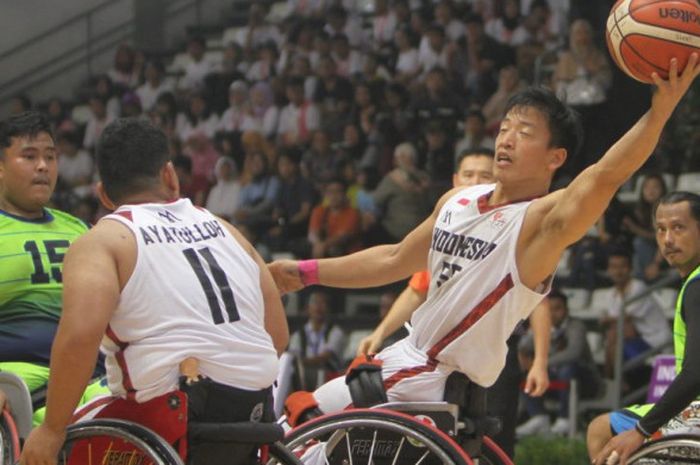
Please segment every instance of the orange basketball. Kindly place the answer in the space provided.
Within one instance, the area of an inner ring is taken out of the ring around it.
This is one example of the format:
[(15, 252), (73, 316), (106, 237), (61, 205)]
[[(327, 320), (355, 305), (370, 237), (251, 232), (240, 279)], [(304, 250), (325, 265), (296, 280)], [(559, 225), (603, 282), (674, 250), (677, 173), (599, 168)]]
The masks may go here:
[(695, 51), (700, 53), (700, 6), (696, 0), (618, 0), (612, 8), (607, 20), (606, 39), (609, 51), (615, 62), (626, 74), (641, 82), (652, 83), (651, 76), (652, 72), (657, 72), (661, 78), (667, 78), (670, 59), (675, 57), (678, 61), (679, 72), (684, 68), (691, 53)]

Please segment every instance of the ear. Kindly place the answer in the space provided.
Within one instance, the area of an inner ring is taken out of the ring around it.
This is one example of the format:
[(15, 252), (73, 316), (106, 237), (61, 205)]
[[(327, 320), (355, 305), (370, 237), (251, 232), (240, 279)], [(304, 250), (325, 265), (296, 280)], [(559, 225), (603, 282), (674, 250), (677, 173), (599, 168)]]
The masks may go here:
[(161, 179), (162, 183), (166, 188), (171, 199), (178, 199), (180, 196), (180, 190), (179, 179), (176, 171), (172, 162), (168, 161), (161, 171)]
[(562, 166), (565, 162), (567, 158), (567, 150), (564, 148), (555, 148), (550, 150), (550, 158), (548, 166), (552, 172), (555, 171)]
[(97, 195), (101, 203), (107, 210), (112, 211), (116, 210), (117, 206), (109, 197), (105, 191), (103, 183), (99, 181), (96, 186)]

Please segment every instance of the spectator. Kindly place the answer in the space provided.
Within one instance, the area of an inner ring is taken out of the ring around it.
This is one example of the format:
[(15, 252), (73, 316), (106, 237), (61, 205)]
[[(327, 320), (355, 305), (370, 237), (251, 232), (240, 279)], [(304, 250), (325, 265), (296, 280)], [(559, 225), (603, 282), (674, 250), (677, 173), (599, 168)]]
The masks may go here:
[(273, 226), (268, 232), (267, 243), (275, 250), (290, 250), (296, 255), (304, 254), (304, 245), (306, 241), (311, 210), (314, 204), (315, 196), (313, 187), (305, 178), (300, 175), (300, 153), (296, 150), (285, 150), (280, 153), (277, 162), (277, 171), (280, 185), (272, 212)]
[(105, 100), (107, 113), (113, 118), (120, 117), (120, 98), (112, 80), (107, 74), (97, 75), (95, 80), (94, 89), (95, 94)]
[(616, 324), (620, 315), (624, 315), (623, 350), (624, 360), (629, 360), (651, 348), (659, 348), (671, 342), (672, 334), (667, 321), (661, 309), (653, 298), (638, 300), (625, 306), (625, 302), (644, 292), (647, 287), (642, 281), (633, 278), (631, 258), (629, 254), (622, 251), (614, 250), (609, 254), (608, 263), (608, 274), (614, 286), (608, 290), (609, 296), (605, 301), (610, 303), (601, 320), (601, 324), (605, 331), (605, 348), (606, 352), (605, 367), (605, 375), (611, 378), (614, 374), (614, 365), (616, 349)]
[(502, 45), (484, 32), (483, 20), (481, 16), (473, 14), (466, 18), (466, 69), (465, 80), (467, 89), (471, 98), (479, 102), (483, 102), (496, 90), (496, 70), (514, 61), (512, 50), (508, 47)]
[(353, 87), (349, 80), (338, 75), (336, 63), (330, 55), (323, 55), (319, 60), (317, 71), (319, 79), (314, 94), (313, 100), (318, 103), (319, 107), (324, 119), (334, 118), (338, 115), (344, 115), (348, 110), (353, 97), (354, 92)]
[(435, 7), (435, 22), (442, 27), (448, 40), (452, 42), (456, 42), (464, 36), (466, 31), (464, 23), (454, 17), (453, 12), (454, 7), (451, 0), (440, 0)]
[(402, 143), (397, 146), (394, 152), (394, 160), (395, 168), (384, 177), (373, 194), (373, 199), (379, 213), (379, 222), (385, 234), (385, 243), (399, 242), (402, 238), (422, 221), (423, 221), (430, 211), (430, 206), (426, 195), (430, 182), (428, 175), (417, 167), (417, 154), (415, 148), (409, 143)]
[(375, 8), (374, 14), (372, 17), (372, 35), (374, 47), (377, 50), (389, 45), (394, 37), (394, 33), (397, 28), (398, 21), (395, 12), (389, 9), (389, 0), (375, 0), (374, 4)]
[(318, 79), (312, 72), (311, 62), (308, 56), (299, 54), (294, 56), (291, 65), (291, 69), (287, 72), (288, 77), (303, 79), (304, 85), (304, 95), (307, 100), (313, 100), (315, 90), (317, 86)]
[(323, 201), (313, 209), (310, 220), (308, 236), (311, 247), (311, 257), (316, 258), (339, 256), (362, 249), (360, 240), (361, 222), (359, 211), (349, 205), (344, 182), (338, 178), (325, 184)]
[(192, 160), (192, 167), (191, 172), (193, 185), (195, 186), (194, 191), (195, 197), (194, 201), (195, 205), (202, 206), (206, 198), (206, 194), (215, 179), (215, 167), (220, 155), (216, 149), (211, 139), (205, 134), (201, 132), (193, 132), (185, 142), (183, 149), (183, 153)]
[(244, 125), (244, 129), (252, 129), (261, 132), (268, 140), (272, 140), (277, 134), (280, 112), (280, 108), (275, 104), (273, 92), (271, 86), (265, 82), (258, 82), (252, 86), (250, 93), (250, 106), (249, 111), (250, 121), (250, 128)]
[(57, 134), (58, 164), (58, 175), (61, 182), (69, 188), (72, 192), (80, 197), (84, 197), (91, 194), (91, 185), (94, 172), (94, 166), (92, 158), (88, 152), (81, 148), (80, 139), (77, 133), (72, 131), (69, 132), (65, 131)]
[(26, 94), (17, 94), (11, 98), (9, 107), (10, 115), (17, 115), (24, 112), (28, 111), (32, 109), (32, 102), (30, 97)]
[(46, 113), (51, 125), (52, 130), (54, 134), (65, 131), (75, 131), (77, 128), (75, 123), (70, 117), (70, 107), (57, 97), (54, 97), (49, 100)]
[(251, 242), (255, 242), (272, 224), (272, 212), (279, 189), (279, 180), (269, 172), (268, 158), (262, 152), (257, 152), (250, 155), (250, 166), (252, 178), (250, 182), (241, 189), (240, 200), (234, 215), (234, 221)]
[(94, 94), (89, 98), (90, 114), (86, 126), (83, 141), (83, 147), (90, 151), (94, 150), (96, 143), (100, 136), (103, 130), (115, 117), (107, 111), (107, 102), (104, 97)]
[(172, 92), (174, 88), (172, 81), (165, 77), (165, 70), (163, 64), (159, 61), (150, 61), (146, 63), (144, 72), (145, 82), (135, 90), (140, 99), (144, 111), (149, 112), (154, 110), (158, 97), (165, 92)]
[(503, 14), (492, 18), (486, 22), (484, 30), (488, 35), (504, 45), (513, 45), (512, 40), (514, 32), (518, 27), (522, 19), (520, 14), (518, 0), (505, 0), (503, 10)]
[(234, 132), (241, 132), (244, 130), (257, 129), (250, 116), (250, 105), (248, 101), (249, 90), (247, 84), (241, 80), (236, 80), (229, 86), (229, 106), (220, 118), (217, 131)]
[(248, 20), (245, 27), (239, 29), (234, 38), (234, 42), (242, 48), (248, 56), (252, 56), (253, 51), (260, 48), (262, 45), (271, 41), (278, 45), (282, 42), (282, 38), (276, 25), (267, 23), (265, 17), (268, 12), (265, 4), (259, 3), (251, 3), (249, 10)]
[(120, 100), (120, 115), (125, 118), (130, 117), (141, 117), (143, 111), (140, 99), (136, 93), (132, 91), (126, 91), (122, 96)]
[(336, 152), (340, 159), (351, 161), (356, 165), (360, 165), (366, 150), (366, 143), (363, 132), (357, 123), (349, 122), (344, 125), (343, 130), (342, 140), (332, 146), (336, 151)]
[(346, 340), (346, 336), (340, 327), (332, 323), (328, 315), (330, 300), (327, 293), (320, 291), (314, 291), (310, 294), (306, 309), (308, 319), (302, 328), (292, 334), (289, 345), (289, 351), (297, 356), (303, 368), (302, 372), (298, 373), (300, 380), (298, 388), (303, 390), (314, 389), (342, 369), (341, 362)]
[(339, 76), (349, 78), (360, 73), (362, 70), (363, 59), (361, 54), (355, 50), (352, 50), (348, 38), (345, 34), (337, 34), (331, 39), (332, 45), (331, 55), (336, 63), (336, 71)]
[(464, 120), (463, 137), (456, 143), (455, 150), (455, 158), (457, 158), (460, 154), (466, 150), (481, 147), (486, 147), (488, 148), (495, 147), (495, 140), (486, 133), (486, 122), (483, 113), (478, 109), (472, 109), (467, 112)]
[(395, 68), (395, 80), (406, 85), (410, 84), (413, 80), (421, 71), (421, 65), (419, 61), (418, 49), (416, 47), (417, 42), (415, 37), (409, 28), (404, 27), (396, 30), (395, 35), (395, 41), (397, 48), (397, 54)]
[(435, 201), (451, 187), (452, 179), (451, 175), (453, 171), (455, 157), (453, 145), (450, 140), (446, 128), (438, 121), (430, 121), (425, 130), (426, 152), (425, 170), (428, 174), (432, 182), (429, 197), (429, 201)]
[(496, 130), (499, 125), (508, 101), (512, 96), (525, 88), (526, 84), (520, 77), (517, 66), (509, 65), (500, 69), (498, 76), (498, 86), (496, 90), (485, 102), (482, 111), (486, 120), (486, 124), (487, 130)]
[(335, 178), (340, 174), (340, 157), (331, 147), (329, 134), (323, 130), (318, 130), (314, 132), (310, 149), (304, 153), (302, 160), (302, 172), (305, 178), (314, 184), (317, 190), (321, 191), (325, 184)]
[(181, 90), (188, 92), (202, 90), (205, 77), (209, 74), (217, 71), (215, 64), (205, 58), (206, 42), (204, 38), (200, 36), (193, 36), (188, 41), (187, 50), (190, 60), (185, 67), (184, 74), (179, 81), (178, 86)]
[(278, 74), (277, 64), (278, 60), (278, 51), (276, 43), (271, 40), (260, 46), (257, 50), (257, 58), (248, 69), (246, 73), (247, 80), (251, 82), (266, 81)]
[(320, 115), (318, 107), (313, 103), (305, 99), (304, 91), (304, 84), (303, 80), (296, 78), (291, 78), (286, 85), (286, 93), (289, 100), (289, 104), (283, 108), (280, 114), (280, 118), (278, 130), (278, 140), (285, 146), (302, 145), (308, 143), (313, 132), (320, 127)]
[(632, 235), (633, 255), (633, 277), (637, 279), (645, 279), (645, 270), (654, 260), (657, 255), (657, 246), (655, 236), (655, 229), (652, 219), (652, 210), (657, 201), (666, 194), (667, 189), (663, 177), (658, 174), (649, 174), (644, 177), (638, 200), (633, 207), (630, 213), (623, 218), (623, 228)]
[(216, 161), (215, 172), (216, 182), (208, 194), (205, 207), (212, 213), (228, 221), (231, 221), (239, 201), (241, 186), (237, 178), (237, 169), (234, 161), (230, 158), (223, 156)]
[[(415, 113), (416, 118), (421, 125), (425, 124), (432, 120), (440, 121), (448, 132), (452, 133), (456, 127), (457, 122), (464, 112), (462, 103), (464, 99), (460, 97), (453, 92), (448, 85), (447, 74), (445, 70), (441, 68), (433, 68), (428, 73), (425, 80), (424, 92), (419, 93), (412, 106)], [(451, 171), (451, 165), (444, 174), (448, 175)]]
[[(262, 134), (256, 131), (245, 131), (241, 136), (240, 140), (244, 155), (242, 162), (243, 169), (241, 175), (241, 182), (243, 186), (250, 182), (252, 175), (250, 165), (253, 154), (262, 153), (266, 159), (268, 168), (276, 165), (276, 154), (275, 147), (266, 140)], [(239, 163), (237, 156), (233, 157)]]
[(434, 24), (428, 27), (422, 38), (419, 48), (418, 62), (424, 77), (434, 68), (449, 69), (451, 60), (448, 44), (444, 30), (440, 25)]
[[(543, 397), (534, 397), (524, 394), (526, 401), (526, 407), (529, 419), (517, 428), (517, 435), (520, 437), (537, 433), (551, 432), (560, 435), (568, 434), (570, 424), (568, 416), (569, 410), (570, 382), (574, 380), (578, 381), (580, 389), (579, 394), (583, 398), (595, 396), (601, 385), (600, 375), (591, 354), (586, 335), (587, 331), (584, 321), (570, 317), (566, 295), (555, 289), (549, 293), (547, 300), (552, 323), (548, 367), (550, 379), (563, 382), (562, 388), (556, 391), (559, 402), (556, 418), (550, 430), (550, 418), (546, 412)], [(519, 342), (519, 358), (522, 368), (527, 371), (531, 367), (534, 354), (534, 345), (531, 332)]]
[(340, 5), (333, 5), (328, 10), (326, 16), (327, 22), (322, 29), (332, 38), (342, 34), (348, 39), (349, 46), (355, 49), (362, 48), (364, 43), (364, 33), (361, 26), (358, 21), (351, 17), (349, 19), (348, 12)]
[(114, 84), (124, 89), (134, 89), (138, 86), (141, 76), (141, 68), (143, 55), (137, 52), (129, 45), (124, 43), (119, 45), (115, 53), (113, 66), (108, 72), (108, 76)]
[(210, 110), (208, 103), (202, 93), (196, 92), (190, 95), (187, 106), (186, 111), (178, 114), (176, 121), (176, 130), (178, 138), (183, 142), (188, 140), (194, 133), (202, 134), (211, 139), (213, 138), (219, 123), (217, 115)]
[(560, 54), (552, 79), (553, 87), (563, 101), (572, 106), (581, 114), (585, 132), (598, 136), (585, 138), (580, 154), (568, 168), (569, 174), (573, 176), (599, 158), (607, 144), (609, 124), (606, 118), (607, 113), (604, 105), (607, 100), (607, 93), (612, 81), (612, 72), (606, 55), (595, 43), (591, 26), (584, 18), (573, 22), (569, 31), (568, 49)]

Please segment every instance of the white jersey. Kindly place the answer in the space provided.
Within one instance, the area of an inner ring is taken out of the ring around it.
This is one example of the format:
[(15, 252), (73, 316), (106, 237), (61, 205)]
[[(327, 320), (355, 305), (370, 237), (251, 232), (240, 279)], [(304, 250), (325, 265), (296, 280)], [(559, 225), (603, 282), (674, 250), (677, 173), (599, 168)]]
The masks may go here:
[(429, 364), (439, 362), (462, 372), (478, 385), (489, 386), (494, 383), (504, 366), (508, 349), (506, 342), (519, 322), (527, 317), (548, 292), (549, 282), (536, 292), (521, 283), (516, 264), (516, 246), (524, 216), (531, 202), (527, 201), (495, 206), (488, 206), (488, 199), (495, 185), (480, 185), (459, 191), (447, 201), (440, 211), (435, 225), (428, 262), (431, 280), (426, 302), (412, 316), (413, 330), (408, 338), (414, 346), (428, 355)]
[(242, 389), (257, 390), (269, 387), (275, 379), (278, 369), (278, 361), (271, 337), (264, 329), (264, 304), (260, 284), (260, 271), (258, 265), (218, 220), (208, 211), (194, 207), (188, 199), (183, 199), (167, 204), (157, 203), (123, 206), (105, 218), (121, 222), (133, 232), (137, 243), (137, 259), (133, 274), (125, 285), (102, 342), (110, 390), (115, 394), (142, 402), (176, 389), (179, 376), (179, 363), (190, 356), (198, 359), (200, 373), (216, 382)]

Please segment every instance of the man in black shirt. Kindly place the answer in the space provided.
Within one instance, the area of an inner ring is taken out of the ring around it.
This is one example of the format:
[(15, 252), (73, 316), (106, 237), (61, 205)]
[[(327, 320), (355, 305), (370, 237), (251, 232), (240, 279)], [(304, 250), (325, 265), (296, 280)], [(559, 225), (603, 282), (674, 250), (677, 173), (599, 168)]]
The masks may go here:
[(671, 420), (683, 426), (688, 426), (688, 418), (682, 414), (687, 407), (700, 396), (700, 278), (700, 208), (700, 196), (686, 192), (674, 192), (663, 197), (656, 206), (654, 214), (656, 237), (660, 251), (668, 263), (676, 269), (684, 280), (676, 305), (674, 321), (674, 346), (677, 376), (656, 404), (636, 405), (599, 416), (588, 427), (588, 449), (593, 464), (616, 463), (625, 464), (629, 456), (652, 434), (662, 427), (662, 432), (672, 426), (667, 423)]

